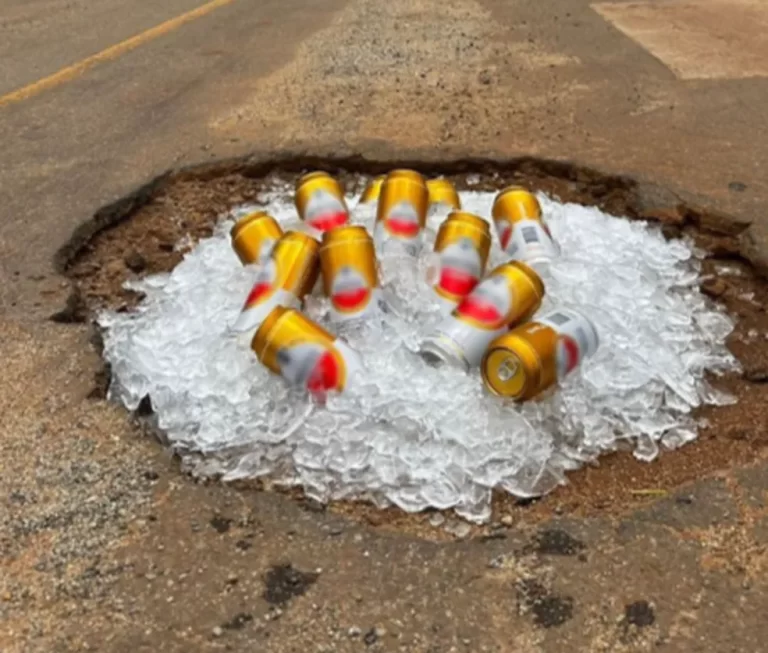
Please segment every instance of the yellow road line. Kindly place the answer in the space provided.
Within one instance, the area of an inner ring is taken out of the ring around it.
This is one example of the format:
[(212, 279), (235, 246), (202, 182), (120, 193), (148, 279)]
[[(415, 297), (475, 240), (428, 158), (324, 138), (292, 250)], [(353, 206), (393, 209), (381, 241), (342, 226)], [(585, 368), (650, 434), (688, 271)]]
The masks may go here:
[(213, 0), (195, 9), (175, 17), (147, 30), (62, 69), (46, 77), (0, 97), (0, 108), (29, 98), (49, 89), (79, 77), (92, 67), (100, 63), (115, 59), (123, 54), (132, 50), (145, 43), (164, 35), (189, 22), (205, 15), (219, 7), (229, 4), (235, 0)]

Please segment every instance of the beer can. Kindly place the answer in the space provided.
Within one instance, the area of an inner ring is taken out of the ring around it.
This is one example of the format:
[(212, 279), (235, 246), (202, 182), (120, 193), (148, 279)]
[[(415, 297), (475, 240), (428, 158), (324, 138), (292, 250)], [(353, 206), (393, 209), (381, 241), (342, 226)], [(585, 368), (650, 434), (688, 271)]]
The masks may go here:
[(448, 180), (443, 178), (432, 179), (427, 181), (427, 185), (429, 193), (429, 201), (430, 207), (440, 204), (448, 206), (455, 210), (461, 209), (461, 204), (459, 196), (453, 184)]
[(341, 392), (348, 387), (350, 378), (362, 368), (359, 356), (345, 343), (296, 310), (278, 305), (269, 313), (253, 337), (251, 347), (260, 362), (272, 372), (281, 376), (293, 387), (304, 388), (313, 394), (322, 396), (331, 391)]
[(557, 383), (578, 366), (583, 359), (594, 354), (599, 344), (599, 338), (594, 324), (580, 312), (571, 310), (559, 310), (520, 326), (494, 340), (490, 345), (481, 363), (481, 373), (486, 386), (493, 394), (518, 400), (527, 400), (535, 397)]
[(491, 241), (489, 223), (482, 218), (467, 212), (453, 211), (441, 225), (437, 234), (434, 247), (435, 259), (435, 268), (432, 272), (434, 279), (433, 287), (444, 312), (450, 312), (462, 298), (471, 292), (483, 276), (489, 254)]
[(299, 216), (314, 233), (318, 235), (333, 228), (347, 223), (349, 218), (349, 212), (345, 201), (343, 188), (337, 180), (327, 173), (319, 171), (306, 174), (299, 179), (296, 186), (295, 203)]
[(547, 262), (557, 257), (558, 250), (543, 219), (540, 205), (535, 195), (520, 186), (510, 186), (501, 191), (495, 198), (492, 210), (493, 219), (502, 248), (512, 260), (518, 260), (533, 264)]
[(510, 262), (497, 267), (470, 292), (421, 344), (420, 351), (423, 358), (432, 364), (447, 363), (467, 370), (480, 364), (487, 347), (492, 341), (510, 328), (529, 319), (540, 306), (544, 295), (544, 284), (534, 269), (520, 262)]
[(373, 240), (363, 226), (342, 226), (329, 231), (324, 234), (320, 251), (320, 261), (324, 292), (331, 302), (331, 317), (337, 321), (345, 321), (368, 315), (377, 310), (380, 300), (380, 294), (376, 259)]
[(259, 264), (262, 260), (266, 260), (277, 241), (283, 235), (283, 231), (275, 219), (264, 211), (258, 211), (249, 214), (238, 220), (231, 230), (232, 247), (243, 264)]
[(378, 204), (374, 236), (376, 247), (381, 249), (391, 242), (399, 243), (410, 254), (416, 254), (421, 244), (422, 232), (425, 225), (429, 203), (429, 193), (425, 179), (419, 173), (409, 170), (396, 170), (389, 173), (383, 182)]
[(372, 179), (366, 186), (359, 201), (361, 203), (367, 203), (378, 200), (385, 177), (385, 175), (381, 175)]
[(277, 243), (268, 259), (259, 267), (254, 284), (246, 300), (240, 315), (232, 328), (237, 331), (250, 331), (258, 326), (275, 306), (299, 307), (305, 295), (312, 291), (319, 275), (319, 243), (313, 238), (304, 233), (288, 231)]

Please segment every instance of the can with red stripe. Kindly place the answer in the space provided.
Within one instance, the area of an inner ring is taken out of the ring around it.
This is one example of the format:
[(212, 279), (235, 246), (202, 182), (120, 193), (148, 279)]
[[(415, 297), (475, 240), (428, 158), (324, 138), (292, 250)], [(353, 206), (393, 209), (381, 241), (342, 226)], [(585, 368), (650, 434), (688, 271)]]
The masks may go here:
[(376, 311), (381, 300), (375, 251), (372, 239), (364, 227), (349, 225), (336, 228), (324, 234), (320, 251), (320, 261), (324, 292), (331, 302), (331, 317), (337, 321), (345, 321), (369, 315)]
[(497, 267), (473, 289), (421, 344), (420, 351), (423, 358), (432, 364), (448, 363), (466, 370), (479, 365), (488, 346), (495, 338), (507, 332), (509, 328), (529, 319), (540, 306), (544, 295), (544, 284), (536, 271), (521, 262), (510, 262)]
[(275, 306), (299, 307), (304, 298), (313, 288), (319, 276), (319, 245), (318, 241), (304, 233), (289, 231), (277, 243), (271, 255), (258, 267), (255, 282), (246, 300), (240, 315), (233, 327), (237, 332), (251, 331), (261, 323)]
[(261, 363), (274, 373), (281, 375), (291, 387), (304, 388), (315, 396), (321, 397), (330, 392), (340, 392), (349, 387), (350, 381), (362, 368), (358, 354), (342, 340), (336, 337), (296, 310), (284, 307), (275, 307), (264, 320), (251, 341), (251, 347)]
[(520, 326), (494, 340), (490, 345), (481, 365), (481, 373), (486, 386), (493, 394), (518, 400), (532, 399), (560, 381), (577, 367), (583, 359), (593, 355), (599, 346), (599, 337), (594, 324), (582, 313), (572, 310), (558, 310), (531, 322)]
[(398, 244), (409, 253), (416, 254), (421, 246), (422, 234), (426, 221), (429, 204), (429, 191), (424, 177), (417, 172), (409, 170), (394, 170), (388, 174), (382, 185), (377, 210), (374, 238), (377, 249), (384, 250), (391, 244)]
[(344, 190), (341, 184), (333, 177), (326, 172), (316, 171), (303, 176), (297, 181), (295, 196), (295, 203), (299, 216), (305, 223), (313, 235), (319, 236), (324, 232), (347, 223), (349, 219), (349, 213), (344, 196)]
[(435, 268), (431, 273), (434, 278), (433, 287), (444, 313), (450, 312), (461, 300), (473, 290), (483, 276), (489, 254), (491, 241), (489, 223), (482, 218), (467, 212), (453, 211), (441, 225), (437, 234), (434, 247), (435, 259)]
[(491, 211), (502, 248), (512, 259), (535, 265), (548, 262), (557, 257), (558, 249), (542, 216), (541, 207), (535, 195), (524, 188), (517, 186), (511, 186), (503, 189), (496, 197)]
[(233, 227), (231, 231), (232, 246), (243, 265), (252, 264), (258, 264), (263, 260), (267, 259), (277, 241), (283, 234), (281, 227), (274, 218), (264, 211), (257, 211), (240, 218)]

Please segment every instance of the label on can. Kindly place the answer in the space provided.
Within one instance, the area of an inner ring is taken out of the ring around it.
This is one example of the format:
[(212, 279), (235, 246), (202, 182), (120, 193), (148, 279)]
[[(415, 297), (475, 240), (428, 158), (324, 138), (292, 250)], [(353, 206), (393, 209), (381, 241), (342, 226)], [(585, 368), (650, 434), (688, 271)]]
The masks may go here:
[(337, 321), (344, 321), (368, 315), (378, 310), (379, 304), (382, 300), (379, 288), (373, 285), (360, 270), (351, 265), (343, 265), (329, 284), (329, 297), (332, 305), (331, 314), (332, 318)]
[(462, 299), (454, 311), (454, 316), (459, 319), (484, 331), (494, 331), (504, 328), (508, 322), (508, 317), (515, 301), (514, 291), (510, 286), (508, 279), (502, 275), (493, 275), (488, 277), (475, 287), (473, 291)]
[(557, 379), (561, 380), (575, 368), (577, 367), (583, 358), (593, 355), (598, 348), (599, 340), (594, 325), (584, 316), (574, 311), (561, 310), (547, 315), (536, 321), (550, 327), (558, 333), (556, 351)]
[(253, 263), (258, 265), (268, 260), (279, 238), (266, 238), (259, 244), (257, 256)]
[(331, 302), (331, 314), (335, 321), (344, 321), (361, 317), (377, 310), (379, 298), (377, 265), (373, 241), (363, 226), (348, 226), (336, 229), (324, 235), (320, 255), (324, 292)]
[(513, 225), (505, 220), (500, 220), (496, 223), (502, 247), (511, 259), (523, 261), (550, 260), (557, 257), (558, 251), (550, 235), (548, 228), (541, 222), (537, 220), (522, 220)]
[(324, 188), (318, 188), (311, 193), (304, 210), (304, 220), (307, 225), (319, 232), (324, 232), (344, 224), (348, 221), (348, 212), (343, 202)]
[(362, 369), (358, 355), (346, 343), (338, 339), (330, 343), (308, 338), (297, 338), (282, 345), (276, 352), (276, 360), (280, 375), (292, 386), (306, 388), (310, 393), (321, 396), (330, 391), (342, 391), (347, 387), (349, 379)]
[(483, 273), (483, 262), (474, 242), (470, 237), (461, 237), (449, 244), (440, 251), (439, 266), (439, 274), (434, 288), (437, 292), (449, 299), (459, 300), (470, 293), (478, 284)]
[(430, 350), (438, 349), (446, 354), (445, 358), (465, 368), (475, 367), (479, 364), (489, 344), (498, 336), (506, 332), (506, 327), (502, 326), (492, 330), (485, 328), (481, 328), (456, 316), (456, 310), (451, 315), (447, 316), (438, 326), (435, 333), (426, 340)]
[(236, 331), (240, 332), (249, 331), (256, 328), (277, 305), (291, 308), (300, 306), (300, 300), (291, 292), (279, 286), (278, 281), (278, 269), (277, 262), (271, 258), (258, 268), (254, 284), (247, 297), (240, 315), (232, 327)]
[(421, 243), (421, 220), (415, 207), (408, 200), (401, 200), (392, 206), (386, 214), (384, 218), (376, 223), (374, 237), (377, 248), (382, 248), (387, 241), (394, 240), (401, 244), (405, 250), (412, 254), (417, 252)]

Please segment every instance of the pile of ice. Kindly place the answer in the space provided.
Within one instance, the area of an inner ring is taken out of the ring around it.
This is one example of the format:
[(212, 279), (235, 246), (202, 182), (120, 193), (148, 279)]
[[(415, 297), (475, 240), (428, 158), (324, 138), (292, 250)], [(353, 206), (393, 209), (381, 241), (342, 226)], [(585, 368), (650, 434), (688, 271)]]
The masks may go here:
[[(723, 345), (733, 323), (698, 291), (699, 263), (694, 247), (684, 241), (665, 241), (657, 227), (614, 217), (595, 209), (539, 197), (562, 256), (549, 270), (544, 311), (555, 305), (578, 307), (596, 322), (601, 341), (600, 350), (546, 399), (519, 406), (485, 394), (479, 374), (429, 367), (414, 353), (421, 336), (437, 319), (436, 307), (423, 277), (436, 229), (446, 212), (431, 214), (424, 252), (419, 259), (391, 257), (381, 261), (383, 282), (392, 312), (360, 329), (348, 329), (341, 334), (362, 353), (369, 375), (360, 388), (319, 405), (290, 389), (260, 365), (243, 340), (229, 331), (250, 288), (255, 271), (241, 265), (230, 247), (229, 231), (238, 212), (223, 219), (212, 238), (200, 242), (170, 274), (158, 275), (130, 285), (147, 295), (133, 314), (101, 314), (100, 323), (105, 329), (105, 356), (112, 368), (111, 396), (132, 410), (149, 394), (159, 427), (195, 473), (232, 479), (266, 477), (279, 484), (298, 485), (316, 499), (363, 498), (411, 511), (453, 508), (464, 517), (480, 522), (490, 516), (491, 489), (499, 488), (519, 496), (541, 495), (564, 481), (564, 473), (619, 447), (633, 447), (636, 457), (650, 462), (660, 447), (677, 447), (696, 438), (698, 428), (690, 412), (698, 405), (731, 403), (732, 399), (706, 384), (704, 370), (723, 372), (737, 365)], [(263, 197), (265, 208), (287, 228), (299, 228), (289, 187), (276, 187)], [(489, 217), (494, 193), (462, 192), (461, 199), (465, 210)], [(327, 304), (316, 290), (305, 311), (327, 326)], [(358, 206), (352, 220), (372, 227), (374, 207)], [(491, 264), (503, 262), (505, 257), (494, 242)]]

